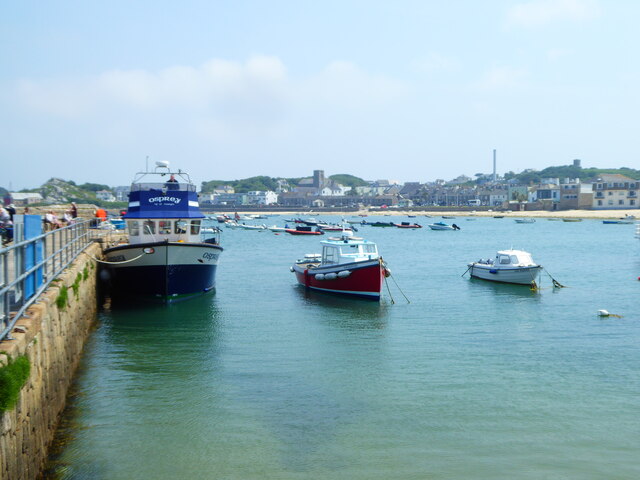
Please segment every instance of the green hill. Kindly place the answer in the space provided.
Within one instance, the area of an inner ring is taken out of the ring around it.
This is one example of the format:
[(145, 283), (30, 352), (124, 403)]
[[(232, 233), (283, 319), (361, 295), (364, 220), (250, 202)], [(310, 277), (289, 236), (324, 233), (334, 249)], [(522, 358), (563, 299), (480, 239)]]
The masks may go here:
[(504, 176), (506, 180), (514, 178), (523, 184), (539, 183), (542, 179), (549, 178), (560, 178), (561, 180), (567, 178), (578, 178), (582, 181), (592, 181), (602, 174), (621, 174), (634, 179), (640, 179), (640, 170), (624, 167), (616, 169), (583, 168), (574, 165), (569, 165), (565, 166), (551, 166), (539, 171), (533, 170), (527, 170), (518, 174), (513, 172), (509, 172)]
[(336, 174), (328, 177), (338, 183), (348, 187), (367, 186), (370, 184), (368, 182), (358, 177), (348, 174)]

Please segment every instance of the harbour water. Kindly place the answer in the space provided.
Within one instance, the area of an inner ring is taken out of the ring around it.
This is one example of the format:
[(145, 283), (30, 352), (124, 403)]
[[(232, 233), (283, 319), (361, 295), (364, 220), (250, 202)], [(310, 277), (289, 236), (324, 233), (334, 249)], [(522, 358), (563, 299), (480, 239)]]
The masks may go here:
[[(100, 314), (97, 330), (90, 339), (47, 474), (48, 479), (432, 479), (640, 479), (640, 311), (639, 303), (640, 245), (632, 225), (605, 225), (596, 220), (568, 223), (539, 219), (533, 224), (517, 224), (510, 218), (455, 219), (461, 232), (361, 227), (358, 234), (376, 242), (393, 275), (383, 300), (379, 303), (310, 293), (297, 286), (289, 265), (306, 253), (319, 252), (319, 239), (253, 231), (224, 230), (217, 293), (169, 306), (114, 306)], [(567, 289), (553, 289), (546, 274), (537, 293), (526, 287), (495, 284), (462, 276), (470, 261), (493, 257), (498, 249), (523, 248)], [(623, 317), (597, 317), (597, 309), (606, 309)], [(417, 217), (421, 225), (440, 220)], [(385, 221), (408, 220), (400, 217), (379, 217)]]

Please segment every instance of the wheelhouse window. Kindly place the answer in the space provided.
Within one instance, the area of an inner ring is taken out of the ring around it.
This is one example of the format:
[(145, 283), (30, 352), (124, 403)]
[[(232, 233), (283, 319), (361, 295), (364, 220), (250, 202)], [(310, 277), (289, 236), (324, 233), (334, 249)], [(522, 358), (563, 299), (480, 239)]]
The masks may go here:
[(377, 254), (377, 250), (376, 245), (370, 244), (364, 244), (363, 246), (363, 250), (365, 254)]
[(136, 236), (140, 235), (140, 225), (138, 221), (136, 220), (129, 220), (131, 221), (127, 221), (128, 232), (130, 236)]
[(172, 223), (173, 222), (169, 221), (162, 220), (158, 222), (158, 230), (159, 234), (166, 235), (172, 234), (171, 233), (172, 229)]
[(183, 234), (187, 233), (188, 223), (182, 220), (180, 220), (175, 222), (175, 228), (174, 232), (177, 234)]
[(196, 235), (200, 233), (200, 220), (192, 220), (191, 223), (191, 233), (192, 235)]
[(143, 225), (143, 233), (145, 234), (149, 234), (154, 235), (156, 230), (155, 223), (153, 220), (146, 220)]
[(324, 246), (323, 249), (323, 258), (322, 262), (325, 264), (333, 264), (337, 263), (338, 259), (338, 250), (336, 247), (328, 246)]
[(507, 265), (511, 263), (511, 260), (509, 256), (507, 255), (500, 255), (499, 258), (499, 263), (502, 265)]

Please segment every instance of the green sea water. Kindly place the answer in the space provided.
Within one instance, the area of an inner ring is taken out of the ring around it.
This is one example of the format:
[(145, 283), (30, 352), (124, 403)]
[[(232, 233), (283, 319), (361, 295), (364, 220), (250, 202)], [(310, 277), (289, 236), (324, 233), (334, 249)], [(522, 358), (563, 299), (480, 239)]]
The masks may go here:
[[(510, 218), (455, 219), (461, 232), (360, 227), (359, 235), (376, 242), (393, 275), (380, 303), (304, 292), (288, 267), (303, 254), (319, 252), (319, 239), (267, 232), (225, 230), (216, 293), (173, 305), (115, 305), (99, 314), (98, 326), (89, 340), (47, 472), (48, 479), (370, 479), (640, 479), (640, 244), (631, 225), (605, 225), (594, 219), (572, 224), (539, 219), (535, 224), (517, 224)], [(514, 247), (525, 250), (567, 289), (553, 289), (546, 274), (537, 293), (526, 287), (495, 284), (462, 276), (468, 262), (495, 256), (496, 250)], [(606, 309), (623, 317), (598, 318), (597, 309)], [(415, 218), (422, 225), (441, 219)], [(380, 217), (385, 221), (409, 220), (401, 217)]]

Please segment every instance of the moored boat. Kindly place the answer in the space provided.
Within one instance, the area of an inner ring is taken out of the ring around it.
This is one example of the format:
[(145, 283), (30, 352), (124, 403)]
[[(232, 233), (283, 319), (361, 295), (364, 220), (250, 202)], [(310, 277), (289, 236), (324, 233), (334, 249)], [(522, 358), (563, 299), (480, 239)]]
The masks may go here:
[(383, 228), (390, 227), (396, 227), (396, 224), (395, 224), (391, 222), (378, 222), (380, 221), (374, 222), (365, 222), (363, 219), (362, 225), (367, 225), (373, 227), (379, 227)]
[(303, 226), (297, 225), (295, 229), (287, 228), (286, 227), (285, 232), (294, 235), (323, 235), (324, 233), (323, 231), (317, 228), (310, 226)]
[(631, 220), (603, 220), (603, 224), (632, 224), (635, 223)]
[(504, 250), (497, 252), (495, 259), (481, 260), (468, 264), (470, 275), (473, 277), (496, 282), (529, 285), (534, 285), (537, 278), (543, 267), (533, 262), (530, 253), (519, 250)]
[(444, 222), (436, 222), (427, 226), (432, 230), (460, 230), (460, 226), (459, 228), (456, 224), (451, 224), (451, 225)]
[(535, 219), (531, 218), (516, 218), (518, 219), (514, 219), (516, 223), (522, 224), (526, 224), (535, 223)]
[(394, 225), (398, 228), (409, 229), (415, 229), (422, 228), (422, 226), (416, 223), (411, 224), (410, 222), (401, 222), (400, 224), (396, 224)]
[(378, 252), (377, 245), (373, 242), (352, 236), (349, 232), (345, 232), (339, 237), (331, 237), (321, 242), (322, 248), (322, 254), (309, 254), (294, 263), (290, 269), (296, 276), (298, 283), (309, 289), (376, 300), (380, 299), (384, 278), (390, 274)]
[(216, 272), (219, 256), (223, 250), (219, 243), (218, 230), (214, 231), (212, 236), (201, 234), (201, 223), (205, 216), (200, 212), (196, 188), (185, 171), (171, 172), (168, 162), (156, 162), (156, 170), (137, 173), (131, 186), (128, 210), (125, 217), (129, 238), (128, 243), (106, 249), (104, 253), (112, 290), (117, 295), (134, 295), (164, 302), (171, 302), (195, 296), (214, 289)]

